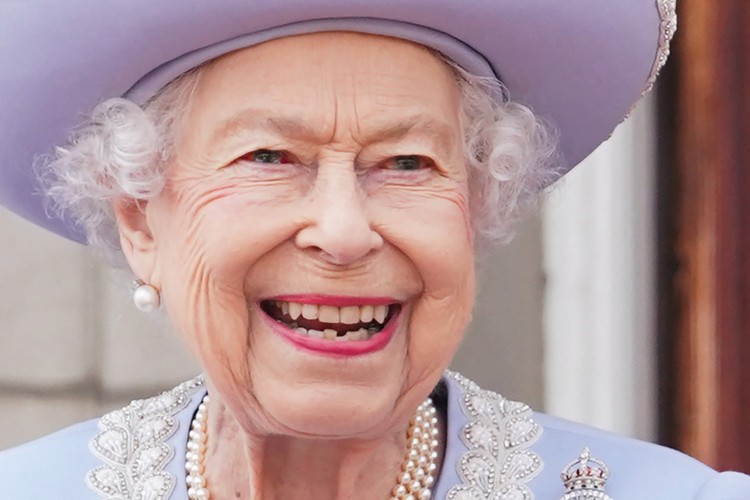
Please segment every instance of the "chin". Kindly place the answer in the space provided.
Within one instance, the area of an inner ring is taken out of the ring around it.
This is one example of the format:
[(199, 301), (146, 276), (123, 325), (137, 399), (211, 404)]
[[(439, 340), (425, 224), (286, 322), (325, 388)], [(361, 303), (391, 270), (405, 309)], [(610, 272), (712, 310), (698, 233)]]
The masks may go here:
[[(259, 402), (264, 409), (280, 426), (297, 435), (327, 439), (361, 438), (365, 439), (382, 435), (391, 426), (404, 424), (395, 414), (397, 403), (400, 397), (401, 385), (382, 384), (369, 386), (343, 384), (335, 381), (327, 383), (313, 383), (306, 387), (293, 390), (286, 388), (275, 389), (268, 387), (258, 391)], [(274, 396), (270, 398), (262, 397), (269, 392)], [(406, 420), (411, 412), (406, 412)]]

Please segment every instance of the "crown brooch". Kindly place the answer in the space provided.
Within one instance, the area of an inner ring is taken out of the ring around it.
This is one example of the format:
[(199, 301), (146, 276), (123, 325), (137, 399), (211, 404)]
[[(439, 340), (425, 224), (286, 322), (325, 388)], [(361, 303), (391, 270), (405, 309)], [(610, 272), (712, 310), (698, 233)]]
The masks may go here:
[(609, 469), (602, 461), (592, 457), (588, 448), (584, 448), (578, 459), (568, 464), (563, 470), (561, 477), (567, 493), (559, 500), (614, 500), (605, 493), (604, 489), (609, 476)]

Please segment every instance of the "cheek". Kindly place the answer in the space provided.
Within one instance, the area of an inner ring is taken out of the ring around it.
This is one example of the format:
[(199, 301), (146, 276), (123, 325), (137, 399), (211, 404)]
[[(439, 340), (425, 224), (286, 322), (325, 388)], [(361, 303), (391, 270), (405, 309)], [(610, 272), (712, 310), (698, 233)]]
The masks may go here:
[[(475, 284), (473, 239), (466, 191), (461, 189), (445, 190), (425, 190), (421, 192), (412, 191), (399, 203), (382, 209), (383, 231), (390, 242), (406, 255), (415, 266), (424, 284), (423, 291), (415, 302), (409, 321), (409, 340), (408, 351), (410, 371), (409, 379), (416, 382), (420, 380), (436, 380), (449, 364), (462, 338), (470, 318), (474, 300)], [(400, 199), (393, 194), (392, 200)]]
[(379, 221), (379, 229), (388, 240), (408, 256), (418, 268), (424, 279), (427, 293), (437, 293), (439, 289), (451, 289), (468, 277), (467, 271), (473, 268), (473, 236), (467, 191), (463, 186), (452, 186), (447, 188), (414, 187), (392, 188), (374, 198), (375, 220)]
[[(286, 187), (273, 183), (239, 183), (229, 186), (222, 184), (173, 185), (158, 208), (163, 210), (157, 238), (158, 271), (167, 312), (192, 351), (200, 357), (207, 372), (212, 373), (212, 367), (218, 370), (228, 370), (235, 379), (247, 379), (246, 368), (248, 317), (244, 283), (247, 272), (258, 259), (292, 235), (296, 226), (294, 214), (300, 212), (291, 207), (287, 197), (283, 196)], [(285, 209), (279, 210), (279, 203), (284, 203)]]
[(242, 275), (253, 261), (293, 233), (302, 202), (301, 187), (287, 179), (251, 179), (230, 175), (225, 175), (217, 180), (193, 182), (173, 187), (164, 219), (165, 232), (168, 236), (166, 244), (173, 247), (174, 252), (168, 252), (167, 259), (163, 263), (165, 267), (174, 269), (176, 265), (184, 266), (180, 273), (189, 275), (191, 271), (204, 271), (212, 273), (214, 279), (227, 283), (242, 283)]

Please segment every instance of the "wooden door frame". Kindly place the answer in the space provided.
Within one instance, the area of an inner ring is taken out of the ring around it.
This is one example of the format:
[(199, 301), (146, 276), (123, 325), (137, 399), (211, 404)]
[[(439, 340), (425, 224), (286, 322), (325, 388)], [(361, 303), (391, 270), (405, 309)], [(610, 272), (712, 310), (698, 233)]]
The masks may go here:
[(659, 87), (660, 113), (660, 162), (658, 186), (659, 235), (660, 435), (663, 442), (684, 451), (717, 468), (750, 471), (750, 295), (750, 3), (745, 0), (679, 0), (678, 5), (679, 27), (673, 46), (673, 54)]

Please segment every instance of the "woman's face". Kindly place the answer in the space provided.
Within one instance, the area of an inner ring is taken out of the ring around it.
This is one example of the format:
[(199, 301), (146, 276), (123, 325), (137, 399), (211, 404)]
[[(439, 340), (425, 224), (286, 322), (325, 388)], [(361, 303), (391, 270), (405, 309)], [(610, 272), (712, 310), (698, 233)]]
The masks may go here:
[(449, 69), (425, 48), (390, 38), (347, 33), (325, 33), (277, 40), (230, 54), (209, 65), (202, 75), (162, 194), (147, 204), (144, 223), (152, 245), (129, 254), (135, 269), (161, 290), (169, 317), (201, 362), (215, 394), (250, 432), (296, 435), (369, 437), (400, 427), (435, 384), (453, 356), (470, 317), (474, 291), (474, 261), (462, 136), (458, 115), (458, 88)]

